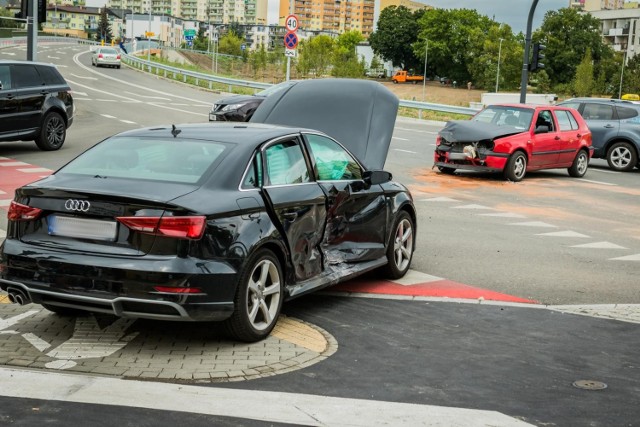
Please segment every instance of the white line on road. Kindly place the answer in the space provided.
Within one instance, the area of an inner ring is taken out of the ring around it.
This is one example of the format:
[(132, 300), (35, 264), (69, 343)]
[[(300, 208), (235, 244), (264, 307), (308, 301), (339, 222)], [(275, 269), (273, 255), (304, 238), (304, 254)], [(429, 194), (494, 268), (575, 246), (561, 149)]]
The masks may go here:
[(404, 141), (409, 141), (409, 139), (397, 137), (396, 138), (395, 136), (391, 138), (394, 139)]
[(405, 153), (418, 154), (417, 152), (407, 150), (399, 149), (394, 149), (394, 151), (405, 152)]
[(88, 95), (89, 94), (85, 92), (73, 91), (74, 99), (75, 101), (75, 97), (76, 95), (83, 96), (87, 97)]
[(13, 52), (0, 52), (0, 53), (4, 55), (14, 56), (17, 54)]
[(95, 77), (85, 76), (81, 76), (74, 74), (70, 74), (73, 76), (82, 79), (93, 80), (97, 80), (99, 79)]
[(50, 59), (54, 59), (58, 60), (61, 58), (53, 56), (48, 56), (46, 57)]
[(223, 416), (277, 423), (300, 425), (368, 426), (375, 425), (413, 426), (462, 425), (471, 427), (480, 426), (503, 426), (522, 427), (530, 424), (495, 411), (426, 405), (292, 393), (195, 386), (191, 385), (136, 381), (53, 372), (29, 371), (2, 367), (0, 371), (0, 396), (119, 406)]
[(94, 101), (105, 102), (117, 102), (117, 100), (113, 99), (97, 99)]
[(136, 122), (127, 120), (120, 119), (121, 122), (129, 124), (137, 124)]
[(610, 183), (597, 181), (580, 178), (579, 177), (578, 181), (582, 181), (592, 183), (609, 186), (617, 186), (617, 184)]
[(591, 168), (590, 167), (589, 171), (593, 171), (606, 173), (613, 174), (619, 174), (619, 172), (615, 171), (601, 169)]
[(153, 99), (164, 100), (170, 101), (172, 99), (170, 98), (158, 96), (143, 95), (128, 91), (123, 92), (130, 95), (138, 96), (137, 97)]
[(100, 115), (103, 117), (112, 119), (116, 119), (116, 117), (111, 115), (103, 114)]

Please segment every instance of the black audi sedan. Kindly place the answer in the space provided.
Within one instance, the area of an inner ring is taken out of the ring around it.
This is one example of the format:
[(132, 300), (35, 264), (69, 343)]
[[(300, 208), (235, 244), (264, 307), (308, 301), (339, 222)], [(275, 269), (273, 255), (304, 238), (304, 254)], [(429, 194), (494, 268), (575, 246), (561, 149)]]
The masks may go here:
[[(107, 313), (121, 317), (197, 321), (224, 321), (225, 328), (236, 340), (253, 341), (265, 338), (276, 324), (283, 301), (351, 278), (376, 268), (388, 278), (401, 278), (409, 269), (415, 245), (416, 215), (410, 192), (383, 170), (399, 100), (378, 82), (330, 79), (299, 83), (256, 115), (262, 123), (220, 123), (159, 126), (125, 132), (103, 140), (48, 177), (18, 189), (9, 209), (7, 237), (0, 249), (0, 286), (14, 303), (37, 303), (58, 314)], [(290, 120), (315, 121), (317, 129), (269, 124), (291, 109), (296, 109)], [(339, 96), (341, 105), (326, 109)], [(344, 145), (336, 139), (341, 136), (348, 139)]]

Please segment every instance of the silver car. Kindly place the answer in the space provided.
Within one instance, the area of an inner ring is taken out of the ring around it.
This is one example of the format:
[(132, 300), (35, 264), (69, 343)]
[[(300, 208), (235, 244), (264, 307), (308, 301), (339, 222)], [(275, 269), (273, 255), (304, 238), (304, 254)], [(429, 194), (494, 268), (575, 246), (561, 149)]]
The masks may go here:
[(116, 49), (112, 47), (99, 47), (92, 53), (92, 65), (97, 67), (102, 66), (112, 66), (117, 68), (121, 68), (121, 56), (120, 52)]

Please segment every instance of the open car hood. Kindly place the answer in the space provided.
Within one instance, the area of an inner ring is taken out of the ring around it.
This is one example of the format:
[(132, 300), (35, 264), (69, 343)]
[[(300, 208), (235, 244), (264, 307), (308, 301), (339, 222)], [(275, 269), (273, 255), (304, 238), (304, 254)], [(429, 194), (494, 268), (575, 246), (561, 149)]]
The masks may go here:
[(470, 142), (484, 140), (491, 140), (524, 132), (524, 131), (513, 126), (499, 125), (477, 121), (461, 120), (448, 121), (440, 132), (440, 136), (450, 142)]
[(398, 98), (380, 83), (365, 80), (351, 79), (316, 79), (298, 82), (287, 89), (269, 96), (256, 110), (250, 122), (265, 123), (301, 127), (319, 130), (336, 139), (346, 147), (369, 169), (382, 169), (386, 159), (395, 123), (399, 102)]

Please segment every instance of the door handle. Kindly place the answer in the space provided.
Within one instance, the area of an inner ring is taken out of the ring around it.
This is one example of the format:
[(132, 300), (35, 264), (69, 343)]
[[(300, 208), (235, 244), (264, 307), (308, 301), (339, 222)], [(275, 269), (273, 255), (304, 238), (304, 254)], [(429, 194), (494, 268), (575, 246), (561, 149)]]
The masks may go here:
[(560, 140), (561, 138), (559, 136), (555, 136), (554, 140), (555, 139), (556, 140)]
[(613, 128), (616, 126), (609, 124), (608, 124), (603, 127), (609, 129), (611, 128)]
[(577, 138), (581, 138), (582, 135), (581, 134), (577, 134)]

